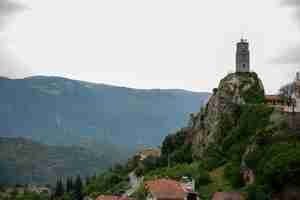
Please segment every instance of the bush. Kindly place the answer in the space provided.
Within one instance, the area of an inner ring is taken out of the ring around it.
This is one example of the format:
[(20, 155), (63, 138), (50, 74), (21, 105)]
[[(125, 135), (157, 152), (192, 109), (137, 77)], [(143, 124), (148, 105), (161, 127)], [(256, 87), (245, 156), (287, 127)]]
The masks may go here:
[(179, 130), (177, 133), (170, 135), (167, 136), (164, 140), (162, 144), (162, 155), (166, 155), (166, 156), (170, 154), (176, 150), (182, 147), (183, 144), (184, 146), (185, 136), (185, 132), (183, 130)]
[(261, 186), (251, 185), (246, 188), (247, 196), (247, 200), (271, 200), (271, 195), (263, 189), (265, 188)]
[(236, 162), (234, 162), (226, 164), (224, 171), (224, 175), (226, 179), (227, 179), (234, 188), (239, 188), (243, 186), (243, 180), (240, 171), (240, 163)]
[(233, 160), (241, 161), (242, 156), (244, 153), (248, 144), (250, 143), (252, 138), (260, 131), (266, 128), (270, 123), (270, 118), (272, 111), (273, 113), (273, 109), (265, 105), (260, 104), (258, 105), (246, 105), (241, 107), (241, 114), (237, 123), (236, 127), (229, 131), (223, 142), (222, 149), (225, 152), (227, 152), (227, 157)]
[(203, 185), (208, 185), (211, 181), (208, 171), (204, 170), (206, 169), (199, 168), (199, 170), (198, 174), (194, 176), (195, 181), (195, 185), (197, 189), (198, 188)]
[(170, 161), (173, 163), (191, 163), (193, 161), (191, 149), (191, 145), (183, 145), (182, 147), (174, 151), (170, 156)]
[(168, 167), (160, 168), (150, 172), (146, 177), (147, 178), (144, 179), (149, 180), (157, 178), (169, 178), (174, 179), (180, 181), (183, 176), (192, 177), (195, 181), (196, 185), (204, 185), (209, 183), (210, 182), (210, 178), (207, 170), (203, 169), (198, 163), (194, 163), (192, 164), (179, 164), (173, 167), (169, 168)]
[(91, 180), (89, 184), (85, 186), (84, 190), (86, 194), (99, 194), (97, 193), (104, 194), (112, 194), (119, 193), (127, 189), (128, 187), (128, 174), (124, 174), (124, 172), (120, 166), (116, 167), (111, 170), (103, 173), (98, 176), (95, 179)]
[(155, 157), (150, 156), (146, 158), (143, 161), (139, 161), (139, 162), (135, 170), (135, 174), (139, 177), (144, 175), (148, 173), (148, 172), (157, 168), (160, 166), (160, 159)]
[(137, 191), (133, 194), (133, 197), (138, 200), (145, 200), (147, 196), (147, 192), (144, 186), (143, 185), (139, 187)]
[(300, 185), (300, 142), (291, 143), (287, 142), (283, 142), (278, 144), (274, 144), (266, 150), (265, 156), (261, 159), (257, 168), (258, 174), (258, 178), (260, 182), (271, 186), (275, 189), (279, 189), (288, 184)]
[(191, 145), (183, 143), (185, 142), (185, 136), (186, 132), (183, 130), (179, 130), (176, 134), (170, 135), (169, 135), (164, 139), (162, 147), (162, 153), (161, 158), (157, 164), (157, 165), (162, 166), (168, 166), (166, 165), (171, 164), (167, 162), (171, 162), (172, 165), (180, 163), (191, 163), (193, 160), (192, 154)]
[(213, 145), (211, 144), (208, 148), (205, 153), (205, 157), (202, 159), (201, 166), (206, 169), (210, 171), (219, 167), (225, 164), (227, 160), (225, 155), (221, 149), (219, 145)]

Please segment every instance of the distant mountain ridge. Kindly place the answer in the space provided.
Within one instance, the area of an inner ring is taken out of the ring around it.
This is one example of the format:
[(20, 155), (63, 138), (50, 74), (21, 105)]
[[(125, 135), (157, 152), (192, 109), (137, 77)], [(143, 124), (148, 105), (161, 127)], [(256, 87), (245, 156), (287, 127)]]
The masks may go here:
[(0, 90), (1, 94), (0, 103), (0, 165), (1, 177), (0, 182), (5, 184), (26, 183), (46, 183), (53, 182), (59, 176), (74, 176), (78, 174), (85, 175), (110, 167), (114, 163), (123, 161), (137, 149), (147, 146), (157, 146), (167, 134), (184, 125), (190, 112), (197, 112), (208, 97), (209, 93), (198, 93), (176, 89), (168, 90), (154, 89), (150, 90), (134, 89), (86, 82), (57, 77), (36, 76), (22, 79), (11, 79), (0, 76)]
[(108, 168), (111, 164), (107, 162), (107, 158), (98, 155), (86, 149), (74, 146), (70, 147), (54, 146), (50, 146), (31, 141), (23, 138), (4, 138), (0, 137), (0, 170), (1, 174), (0, 179), (0, 184), (7, 184), (11, 185), (20, 184), (43, 184), (54, 183), (58, 177), (64, 177), (73, 176), (80, 174), (83, 176), (92, 175), (101, 169)]
[(27, 137), (47, 144), (64, 145), (77, 145), (83, 140), (87, 140), (94, 139), (98, 141), (105, 141), (112, 144), (129, 146), (136, 145), (158, 145), (166, 134), (183, 125), (182, 122), (188, 120), (188, 113), (198, 111), (201, 105), (208, 97), (209, 93), (199, 93), (180, 90), (163, 90), (157, 89), (149, 90), (133, 89), (73, 80), (59, 77), (38, 76), (21, 79), (12, 79), (0, 78), (0, 85), (1, 96), (0, 101), (0, 119), (3, 123), (0, 127), (0, 136), (17, 137)]

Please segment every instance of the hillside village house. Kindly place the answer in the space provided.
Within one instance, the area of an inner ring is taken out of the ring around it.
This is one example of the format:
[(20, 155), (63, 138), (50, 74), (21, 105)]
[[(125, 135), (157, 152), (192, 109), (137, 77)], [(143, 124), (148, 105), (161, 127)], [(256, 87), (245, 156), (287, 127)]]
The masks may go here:
[(295, 99), (295, 109), (294, 107), (295, 112), (300, 112), (300, 72), (298, 72), (296, 76), (295, 83), (295, 89), (292, 95), (292, 98)]
[(267, 104), (270, 105), (277, 106), (275, 105), (280, 106), (284, 106), (285, 104), (285, 103), (282, 98), (278, 95), (266, 95), (265, 98)]
[(199, 200), (198, 194), (197, 193), (193, 191), (193, 187), (192, 189), (189, 184), (179, 182), (174, 180), (168, 179), (157, 179), (159, 180), (147, 181), (145, 184), (145, 189), (148, 191), (147, 200)]
[(300, 72), (298, 72), (295, 80), (293, 83), (292, 90), (291, 88), (292, 92), (290, 99), (289, 98), (288, 102), (283, 101), (282, 97), (279, 95), (266, 95), (265, 99), (267, 104), (271, 106), (274, 106), (281, 109), (282, 111), (287, 112), (294, 112), (299, 113), (300, 111)]

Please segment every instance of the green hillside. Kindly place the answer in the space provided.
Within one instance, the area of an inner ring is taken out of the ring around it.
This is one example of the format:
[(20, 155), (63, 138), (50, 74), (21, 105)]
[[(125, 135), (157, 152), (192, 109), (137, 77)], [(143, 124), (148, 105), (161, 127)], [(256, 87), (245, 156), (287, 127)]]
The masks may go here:
[(48, 77), (38, 76), (22, 79), (10, 79), (0, 78), (0, 85), (1, 96), (0, 101), (0, 119), (2, 123), (0, 127), (0, 136), (8, 137), (29, 137), (36, 141), (48, 144), (61, 145), (77, 145), (86, 141), (95, 141), (103, 143), (115, 144), (119, 146), (134, 147), (143, 145), (148, 146), (159, 145), (161, 141), (167, 134), (183, 125), (188, 118), (190, 113), (199, 110), (201, 105), (208, 97), (209, 93), (198, 93), (181, 90), (145, 90), (125, 88), (79, 81), (57, 77)]
[(75, 147), (50, 146), (37, 143), (27, 139), (19, 138), (0, 138), (0, 170), (1, 174), (0, 179), (0, 184), (10, 185), (21, 184), (41, 184), (55, 183), (58, 177), (76, 176), (78, 173), (84, 176), (88, 175), (92, 175), (102, 169), (105, 169), (109, 167), (111, 163), (105, 158), (83, 148)]

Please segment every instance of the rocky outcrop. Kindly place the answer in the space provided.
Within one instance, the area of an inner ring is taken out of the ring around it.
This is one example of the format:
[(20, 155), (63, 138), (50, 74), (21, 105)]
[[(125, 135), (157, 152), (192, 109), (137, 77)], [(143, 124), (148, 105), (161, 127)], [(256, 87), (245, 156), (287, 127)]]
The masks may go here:
[[(176, 134), (168, 136), (165, 140), (162, 147), (164, 156), (175, 155), (181, 159), (180, 162), (185, 162), (188, 155), (192, 154), (192, 161), (196, 161), (204, 168), (210, 171), (224, 168), (224, 179), (230, 182), (231, 186), (236, 189), (247, 188), (247, 195), (274, 196), (281, 200), (288, 199), (293, 199), (299, 194), (297, 190), (286, 190), (287, 187), (299, 186), (300, 175), (299, 171), (300, 145), (298, 134), (289, 134), (292, 133), (297, 133), (298, 125), (291, 120), (298, 121), (296, 115), (291, 117), (275, 107), (268, 106), (265, 102), (264, 88), (261, 81), (255, 73), (236, 73), (228, 75), (222, 80), (217, 88), (213, 90), (213, 94), (204, 108), (198, 113), (191, 114), (190, 122), (187, 127), (179, 130)], [(188, 151), (184, 151), (187, 149), (180, 146), (189, 147)], [(221, 199), (226, 197), (219, 194)], [(225, 190), (229, 189), (224, 186)]]
[(264, 88), (262, 83), (256, 73), (234, 73), (226, 76), (220, 83), (218, 88), (214, 89), (214, 93), (209, 100), (205, 108), (201, 112), (196, 115), (194, 114), (191, 119), (190, 126), (190, 131), (192, 136), (194, 156), (201, 157), (210, 144), (221, 142), (226, 135), (226, 131), (235, 126), (238, 115), (240, 105), (247, 104), (254, 104), (264, 102)]

